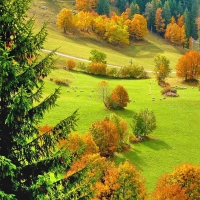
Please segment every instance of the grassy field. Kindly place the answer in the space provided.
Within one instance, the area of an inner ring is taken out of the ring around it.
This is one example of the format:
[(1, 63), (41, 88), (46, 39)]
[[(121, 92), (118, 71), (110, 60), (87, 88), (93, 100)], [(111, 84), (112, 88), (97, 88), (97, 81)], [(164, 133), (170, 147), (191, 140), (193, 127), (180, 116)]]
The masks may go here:
[[(111, 90), (119, 84), (124, 86), (127, 90), (132, 101), (125, 110), (115, 111), (116, 114), (126, 119), (129, 125), (130, 132), (131, 130), (130, 126), (133, 113), (147, 108), (154, 111), (157, 121), (157, 128), (151, 136), (152, 140), (132, 145), (131, 151), (126, 153), (115, 155), (114, 160), (118, 163), (127, 159), (140, 169), (147, 182), (148, 191), (152, 191), (159, 176), (166, 172), (172, 171), (174, 166), (184, 163), (200, 164), (198, 157), (200, 153), (198, 140), (200, 127), (199, 121), (200, 115), (200, 93), (196, 87), (192, 89), (192, 85), (185, 85), (173, 75), (167, 80), (173, 85), (188, 87), (187, 89), (177, 90), (180, 97), (163, 99), (160, 92), (161, 88), (157, 84), (154, 78), (142, 80), (127, 80), (105, 79), (101, 78), (74, 72), (69, 72), (59, 67), (65, 64), (66, 58), (59, 58), (56, 64), (58, 69), (53, 71), (47, 79), (46, 77), (46, 83), (44, 93), (47, 97), (57, 86), (49, 78), (58, 78), (70, 80), (70, 87), (66, 87), (62, 87), (60, 97), (57, 103), (58, 105), (45, 115), (43, 124), (54, 125), (78, 109), (79, 117), (77, 132), (83, 134), (87, 132), (90, 124), (98, 120), (102, 120), (112, 112), (104, 108), (102, 101), (98, 97), (96, 86), (102, 80), (108, 80)], [(47, 0), (45, 1), (34, 0), (29, 14), (36, 14), (36, 32), (41, 26), (42, 21), (49, 19), (50, 23), (48, 27), (48, 31), (49, 35), (45, 44), (45, 49), (53, 49), (60, 47), (58, 51), (70, 55), (88, 59), (93, 48), (103, 52), (107, 54), (107, 62), (110, 64), (123, 66), (128, 65), (131, 58), (135, 64), (142, 66), (147, 70), (152, 70), (154, 67), (153, 59), (158, 53), (163, 54), (170, 60), (170, 65), (173, 70), (176, 65), (178, 60), (184, 53), (183, 49), (171, 45), (158, 36), (149, 33), (143, 42), (139, 43), (133, 43), (125, 47), (117, 47), (111, 46), (100, 40), (93, 37), (90, 38), (86, 37), (68, 36), (62, 33), (62, 30), (58, 30), (55, 25), (56, 15), (63, 7), (72, 8), (72, 5), (64, 2)], [(77, 87), (75, 92), (70, 88)], [(48, 9), (41, 9), (45, 5)], [(156, 101), (151, 101), (153, 96)], [(84, 93), (79, 91), (84, 89)], [(92, 97), (88, 97), (91, 93)]]
[[(152, 191), (159, 176), (166, 172), (172, 171), (174, 166), (176, 166), (182, 163), (189, 163), (200, 164), (198, 157), (200, 152), (198, 139), (200, 127), (199, 123), (200, 113), (200, 102), (199, 97), (200, 93), (196, 87), (192, 88), (192, 86), (183, 85), (181, 80), (173, 78), (167, 80), (174, 85), (188, 87), (185, 89), (177, 90), (180, 97), (163, 99), (160, 92), (161, 88), (159, 87), (154, 79), (138, 80), (126, 80), (104, 79), (83, 74), (70, 72), (61, 69), (53, 71), (49, 78), (54, 77), (65, 78), (71, 81), (70, 87), (63, 87), (61, 95), (57, 103), (59, 105), (45, 115), (44, 124), (54, 125), (77, 109), (79, 109), (79, 119), (77, 129), (78, 133), (83, 134), (87, 132), (90, 124), (98, 120), (102, 120), (113, 112), (127, 120), (131, 132), (130, 126), (132, 119), (133, 113), (141, 110), (147, 108), (154, 111), (157, 121), (157, 128), (151, 136), (152, 140), (137, 144), (132, 145), (131, 152), (116, 154), (114, 160), (118, 163), (128, 159), (142, 171), (142, 175), (146, 178), (148, 190)], [(110, 111), (104, 108), (103, 102), (99, 99), (96, 87), (101, 80), (108, 80), (111, 91), (116, 85), (121, 84), (126, 88), (132, 101), (125, 110), (117, 111)], [(57, 86), (47, 78), (45, 92), (48, 95)], [(71, 89), (77, 87), (76, 92)], [(88, 97), (91, 93), (92, 98)], [(153, 96), (156, 100), (152, 101)], [(81, 89), (85, 92), (80, 92)]]

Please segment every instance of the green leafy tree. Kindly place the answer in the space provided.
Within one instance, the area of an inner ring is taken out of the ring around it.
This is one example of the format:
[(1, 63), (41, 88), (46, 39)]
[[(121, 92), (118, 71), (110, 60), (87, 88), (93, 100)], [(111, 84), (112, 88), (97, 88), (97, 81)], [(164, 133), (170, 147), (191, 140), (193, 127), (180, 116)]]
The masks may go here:
[(138, 113), (136, 113), (133, 115), (132, 122), (132, 130), (135, 136), (138, 137), (142, 137), (146, 136), (150, 133), (155, 129), (156, 129), (156, 119), (155, 115), (153, 111), (149, 111), (148, 109), (144, 109), (146, 110), (142, 110)]
[(74, 127), (77, 120), (77, 112), (75, 112), (69, 117), (63, 120), (49, 130), (41, 134), (38, 124), (42, 121), (44, 113), (54, 107), (57, 99), (60, 93), (60, 89), (56, 89), (54, 93), (44, 98), (42, 91), (44, 83), (43, 79), (49, 74), (54, 65), (53, 52), (44, 57), (40, 57), (39, 53), (43, 46), (47, 33), (44, 25), (37, 34), (33, 30), (34, 20), (27, 18), (26, 12), (29, 6), (30, 0), (13, 0), (12, 3), (8, 0), (4, 0), (0, 2), (0, 16), (1, 20), (0, 33), (0, 72), (1, 76), (0, 83), (0, 176), (0, 199), (71, 199), (77, 196), (83, 188), (78, 187), (78, 181), (83, 179), (85, 174), (85, 168), (67, 178), (58, 178), (57, 175), (62, 174), (68, 169), (75, 158), (74, 154), (62, 147), (58, 148), (58, 142), (67, 137)]
[(169, 64), (170, 66), (170, 61), (163, 55), (158, 54), (158, 55), (154, 57), (155, 69), (154, 69), (158, 82), (165, 82), (165, 78), (167, 78), (171, 71), (170, 67)]
[(106, 58), (107, 58), (106, 54), (95, 49), (93, 49), (93, 51), (92, 49), (90, 53), (93, 55), (90, 57), (89, 56), (89, 60), (92, 62), (100, 62), (106, 64), (107, 64)]

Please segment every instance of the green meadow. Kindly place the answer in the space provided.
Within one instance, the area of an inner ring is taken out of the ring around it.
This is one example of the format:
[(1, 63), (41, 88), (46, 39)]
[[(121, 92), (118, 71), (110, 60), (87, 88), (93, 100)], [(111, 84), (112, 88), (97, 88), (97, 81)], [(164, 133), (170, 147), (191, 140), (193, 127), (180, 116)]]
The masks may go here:
[[(149, 192), (153, 190), (158, 178), (164, 173), (172, 171), (174, 166), (180, 165), (182, 163), (187, 163), (200, 164), (199, 157), (200, 151), (199, 147), (200, 115), (200, 92), (195, 85), (187, 85), (183, 83), (181, 79), (177, 79), (174, 74), (170, 75), (167, 81), (173, 86), (187, 87), (184, 89), (178, 89), (179, 97), (162, 99), (161, 90), (152, 74), (150, 74), (151, 78), (138, 80), (134, 79), (111, 79), (84, 74), (77, 72), (70, 72), (61, 68), (65, 63), (67, 59), (62, 57), (54, 57), (58, 59), (56, 63), (56, 68), (45, 80), (44, 96), (48, 96), (51, 93), (58, 87), (54, 82), (50, 81), (50, 78), (66, 79), (71, 82), (69, 87), (61, 87), (61, 92), (60, 97), (57, 102), (57, 106), (45, 114), (42, 124), (54, 125), (64, 118), (70, 115), (78, 108), (79, 118), (77, 124), (76, 131), (81, 134), (85, 134), (88, 130), (90, 125), (97, 120), (102, 120), (113, 112), (122, 117), (128, 122), (130, 134), (131, 132), (131, 125), (133, 113), (147, 108), (155, 112), (157, 123), (157, 128), (150, 136), (150, 140), (135, 144), (131, 144), (131, 151), (124, 153), (116, 153), (113, 160), (118, 163), (128, 160), (140, 169), (146, 181)], [(162, 54), (166, 56), (170, 61), (171, 68), (174, 71), (179, 58), (183, 55), (184, 50), (168, 43), (163, 39), (156, 35), (149, 33), (143, 42), (139, 43), (132, 43), (128, 46), (122, 47), (111, 46), (100, 40), (94, 37), (82, 36), (81, 37), (64, 35), (61, 30), (57, 29), (55, 23), (51, 22), (47, 29), (49, 34), (44, 48), (51, 50), (57, 48), (59, 52), (78, 57), (88, 59), (93, 48), (103, 52), (107, 55), (107, 62), (114, 65), (125, 66), (129, 64), (131, 58), (133, 63), (143, 67), (147, 70), (154, 70), (154, 65), (153, 60), (155, 55)], [(98, 95), (97, 84), (103, 80), (107, 80), (111, 91), (116, 85), (123, 85), (127, 91), (131, 100), (132, 100), (124, 110), (111, 111), (106, 109)], [(31, 14), (35, 11), (36, 16), (41, 16), (36, 21), (36, 32), (41, 26), (42, 14), (46, 20), (51, 16), (55, 19), (57, 13), (61, 10), (62, 6), (61, 4), (56, 8), (50, 0), (45, 2), (49, 9), (45, 11), (38, 7), (40, 1), (35, 0), (31, 10)], [(155, 101), (151, 100), (155, 97)]]
[[(200, 113), (200, 102), (199, 97), (200, 93), (197, 87), (183, 85), (180, 80), (173, 78), (169, 78), (168, 82), (173, 81), (177, 86), (188, 87), (185, 89), (179, 89), (178, 93), (181, 97), (173, 98), (169, 98), (164, 99), (160, 92), (161, 88), (157, 84), (154, 78), (142, 80), (121, 80), (101, 78), (75, 72), (71, 72), (61, 69), (52, 71), (50, 76), (46, 78), (45, 93), (47, 96), (57, 86), (49, 80), (50, 77), (57, 78), (55, 77), (65, 78), (71, 81), (70, 87), (61, 87), (61, 94), (56, 107), (46, 114), (43, 123), (44, 124), (54, 125), (64, 118), (68, 116), (78, 108), (79, 118), (77, 124), (76, 131), (81, 134), (86, 133), (93, 122), (102, 120), (113, 112), (122, 117), (128, 121), (130, 133), (133, 113), (147, 108), (155, 112), (157, 123), (157, 129), (151, 135), (151, 140), (136, 144), (132, 144), (130, 152), (115, 154), (114, 161), (117, 163), (128, 160), (135, 165), (142, 171), (142, 175), (145, 177), (149, 191), (152, 191), (158, 178), (164, 173), (172, 171), (174, 166), (184, 163), (200, 164), (198, 157), (200, 152), (198, 139), (200, 127), (199, 123)], [(131, 99), (132, 100), (124, 110), (110, 111), (105, 108), (97, 92), (97, 85), (101, 80), (105, 80), (109, 82), (109, 86), (111, 90), (118, 84), (122, 85), (126, 88)], [(155, 101), (151, 100), (155, 97)]]

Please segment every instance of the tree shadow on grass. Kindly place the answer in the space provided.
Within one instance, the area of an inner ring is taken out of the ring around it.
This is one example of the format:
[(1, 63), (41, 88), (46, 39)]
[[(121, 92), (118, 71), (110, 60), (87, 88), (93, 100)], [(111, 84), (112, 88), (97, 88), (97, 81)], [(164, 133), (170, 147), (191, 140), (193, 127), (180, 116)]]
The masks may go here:
[(163, 149), (171, 149), (171, 148), (167, 143), (163, 141), (158, 139), (159, 140), (155, 139), (150, 139), (150, 140), (142, 142), (140, 143), (143, 145), (157, 151)]
[(142, 156), (140, 155), (141, 153), (141, 151), (137, 150), (132, 148), (130, 151), (122, 153), (124, 155), (122, 156), (118, 156), (118, 154), (116, 154), (114, 159), (117, 160), (118, 165), (120, 163), (125, 163), (123, 162), (128, 161), (137, 167), (137, 169), (141, 170), (141, 171), (143, 170), (143, 166), (146, 166), (147, 165), (144, 160)]

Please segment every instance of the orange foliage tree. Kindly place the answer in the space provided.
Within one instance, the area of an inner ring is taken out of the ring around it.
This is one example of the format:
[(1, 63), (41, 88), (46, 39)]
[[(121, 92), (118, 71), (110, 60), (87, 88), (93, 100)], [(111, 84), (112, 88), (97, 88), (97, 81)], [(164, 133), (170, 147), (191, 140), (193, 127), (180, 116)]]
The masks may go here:
[(183, 19), (183, 15), (181, 15), (181, 17), (180, 15), (176, 24), (176, 22), (174, 17), (171, 18), (171, 23), (167, 25), (166, 31), (164, 37), (173, 43), (177, 45), (182, 45), (184, 47), (187, 40), (186, 39), (185, 28)]
[(175, 168), (174, 172), (163, 175), (158, 181), (155, 189), (152, 195), (154, 200), (164, 200), (168, 199), (173, 200), (178, 200), (182, 199), (193, 200), (199, 199), (200, 195), (200, 166), (198, 166), (190, 164), (183, 164)]
[(76, 66), (76, 65), (75, 61), (74, 61), (70, 59), (66, 61), (66, 67), (70, 70), (74, 69)]
[(130, 101), (129, 96), (126, 90), (123, 86), (119, 85), (112, 91), (112, 93), (108, 99), (108, 104), (110, 108), (117, 109), (121, 109), (127, 106), (127, 105)]
[(129, 135), (128, 126), (127, 122), (123, 118), (118, 116), (119, 115), (113, 114), (110, 115), (110, 120), (116, 125), (119, 136), (119, 141), (118, 150), (122, 151), (124, 150), (128, 150), (123, 148), (125, 147), (123, 145), (128, 143), (129, 139)]
[(107, 167), (104, 172), (104, 175), (101, 182), (97, 182), (94, 187), (93, 190), (95, 190), (95, 198), (92, 198), (92, 200), (109, 199), (121, 199), (126, 200), (133, 199), (142, 200), (146, 200), (148, 196), (147, 195), (146, 187), (145, 186), (145, 182), (140, 173), (130, 162), (126, 161), (124, 164), (120, 164), (118, 168), (112, 163), (108, 163)]
[(103, 177), (102, 175), (102, 180), (100, 180), (97, 182), (95, 184), (92, 188), (92, 189), (94, 192), (94, 198), (90, 199), (93, 200), (97, 200), (106, 199), (104, 200), (110, 199), (114, 199), (114, 195), (116, 191), (120, 186), (118, 182), (119, 174), (118, 168), (116, 167), (114, 163), (107, 162), (106, 168), (104, 170)]
[(107, 68), (106, 64), (105, 64), (101, 62), (91, 62), (88, 67), (88, 72), (92, 74), (96, 74), (105, 75), (106, 73), (106, 66)]
[(147, 25), (147, 21), (146, 20), (143, 16), (139, 14), (135, 14), (133, 18), (131, 19), (133, 20), (129, 20), (129, 19), (125, 21), (125, 23), (128, 27), (129, 32), (130, 36), (130, 38), (134, 39), (135, 40), (143, 40), (145, 35), (148, 33)]
[(165, 32), (165, 19), (163, 19), (162, 14), (162, 10), (163, 9), (159, 8), (156, 10), (155, 19), (155, 25), (157, 33), (161, 33)]
[(92, 11), (96, 6), (97, 2), (96, 0), (76, 0), (75, 7), (80, 11), (84, 11), (84, 12), (88, 11)]
[(176, 67), (176, 73), (179, 78), (184, 78), (186, 82), (188, 80), (197, 79), (200, 75), (200, 55), (197, 51), (191, 50), (192, 51), (186, 52), (186, 54), (181, 57), (178, 61), (178, 63)]
[[(72, 154), (74, 158), (72, 163), (69, 168), (66, 172), (64, 176), (65, 179), (70, 180), (71, 177), (78, 172), (79, 172), (83, 175), (82, 176), (77, 178), (77, 183), (72, 186), (73, 191), (76, 192), (77, 196), (73, 196), (73, 198), (77, 197), (78, 198), (88, 198), (93, 196), (94, 191), (91, 191), (91, 187), (92, 187), (100, 180), (103, 175), (103, 171), (105, 168), (106, 164), (106, 160), (105, 158), (100, 156), (99, 151), (99, 149), (96, 144), (92, 138), (90, 134), (81, 135), (77, 133), (72, 133), (74, 134), (70, 134), (68, 138), (61, 140), (58, 144), (58, 148), (65, 148), (68, 152), (69, 150)], [(70, 194), (66, 193), (62, 194), (55, 199), (70, 199), (72, 198)], [(65, 186), (63, 183), (63, 187), (69, 187), (69, 185), (67, 181)], [(65, 162), (61, 156), (60, 161), (61, 163)]]
[(90, 126), (89, 131), (98, 147), (99, 147), (100, 153), (103, 156), (110, 156), (114, 154), (117, 150), (119, 143), (120, 136), (119, 136), (116, 125), (111, 121), (110, 121), (108, 117), (103, 120), (104, 121), (99, 121), (95, 122)]
[(59, 28), (64, 30), (64, 33), (68, 32), (66, 31), (70, 32), (74, 32), (75, 28), (76, 28), (75, 26), (74, 19), (73, 15), (72, 10), (71, 10), (64, 8), (60, 11), (60, 12), (57, 17), (57, 21), (56, 23)]
[(106, 54), (95, 49), (92, 49), (90, 53), (92, 54), (92, 56), (88, 58), (91, 62), (88, 67), (88, 72), (94, 74), (98, 74), (105, 75), (106, 73), (107, 64), (106, 57), (107, 57)]

